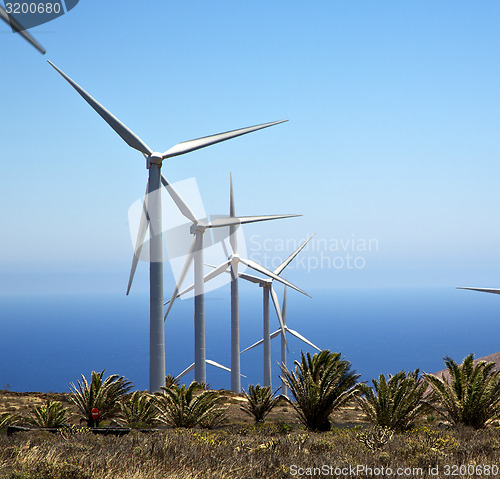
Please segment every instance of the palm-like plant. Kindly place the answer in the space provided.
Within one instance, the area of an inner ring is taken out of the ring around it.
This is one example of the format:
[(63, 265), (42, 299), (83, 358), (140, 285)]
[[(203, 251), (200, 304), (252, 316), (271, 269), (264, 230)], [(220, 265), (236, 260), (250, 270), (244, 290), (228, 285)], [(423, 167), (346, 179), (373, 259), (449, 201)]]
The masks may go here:
[(419, 369), (407, 373), (402, 371), (394, 375), (389, 375), (388, 381), (382, 373), (378, 379), (372, 379), (373, 387), (362, 384), (358, 386), (363, 396), (358, 399), (359, 404), (371, 422), (379, 426), (389, 428), (396, 431), (403, 431), (412, 427), (418, 417), (430, 410), (429, 405), (422, 400), (428, 386), (424, 379), (419, 376)]
[(121, 413), (122, 417), (119, 421), (120, 423), (129, 427), (149, 427), (155, 425), (157, 411), (151, 395), (145, 392), (135, 391), (130, 397), (120, 403)]
[(255, 386), (249, 384), (248, 393), (242, 390), (248, 403), (240, 408), (243, 411), (254, 418), (256, 423), (263, 422), (265, 418), (279, 402), (279, 398), (274, 398), (270, 386), (262, 387), (258, 384)]
[(435, 407), (433, 408), (448, 421), (454, 425), (468, 425), (478, 429), (484, 427), (494, 420), (500, 417), (500, 371), (494, 371), (495, 363), (483, 361), (474, 364), (474, 354), (471, 354), (464, 359), (463, 363), (459, 365), (449, 357), (445, 357), (444, 361), (450, 377), (441, 379), (431, 375), (426, 377), (445, 412)]
[(68, 408), (63, 406), (61, 402), (48, 400), (46, 402), (40, 405), (33, 406), (27, 417), (23, 418), (24, 423), (35, 426), (45, 428), (56, 428), (61, 427), (67, 424), (69, 420)]
[(11, 413), (5, 412), (7, 413), (4, 413), (0, 414), (0, 431), (9, 426), (14, 424), (16, 421), (16, 417)]
[(311, 357), (308, 352), (306, 357), (301, 350), (301, 361), (295, 361), (295, 371), (290, 371), (281, 364), (283, 380), (294, 396), (296, 403), (292, 403), (301, 421), (310, 431), (324, 431), (330, 429), (329, 415), (335, 410), (346, 404), (358, 394), (356, 384), (359, 377), (354, 371), (350, 371), (351, 365), (347, 360), (341, 358), (339, 353), (332, 353), (328, 350), (324, 350)]
[(211, 419), (216, 417), (220, 420), (225, 411), (221, 408), (217, 407), (218, 394), (216, 392), (204, 390), (202, 386), (196, 382), (192, 382), (188, 388), (184, 385), (180, 387), (173, 385), (169, 388), (162, 388), (163, 391), (155, 394), (155, 402), (157, 409), (157, 417), (159, 422), (175, 427), (182, 427), (191, 428), (197, 425), (209, 424)]
[(173, 385), (178, 386), (180, 385), (179, 379), (169, 374), (165, 376), (165, 387), (168, 388), (172, 387)]
[(119, 402), (128, 392), (132, 387), (132, 383), (124, 378), (114, 374), (103, 380), (104, 370), (100, 373), (93, 371), (91, 375), (91, 380), (90, 385), (82, 374), (82, 381), (77, 381), (78, 387), (73, 383), (69, 384), (73, 393), (70, 399), (77, 406), (87, 423), (87, 427), (93, 427), (94, 423), (91, 412), (93, 408), (97, 408), (99, 412), (99, 417), (95, 424), (97, 428), (100, 421), (107, 420), (117, 416), (120, 412), (120, 406)]

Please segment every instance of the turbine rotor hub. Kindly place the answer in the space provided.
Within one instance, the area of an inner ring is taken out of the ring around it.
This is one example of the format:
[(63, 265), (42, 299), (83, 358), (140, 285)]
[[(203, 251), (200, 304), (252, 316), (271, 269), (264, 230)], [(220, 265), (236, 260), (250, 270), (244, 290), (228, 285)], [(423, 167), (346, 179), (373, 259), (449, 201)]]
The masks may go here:
[(151, 165), (155, 164), (161, 167), (162, 166), (163, 158), (161, 153), (157, 152), (152, 152), (147, 158), (147, 169), (150, 169)]

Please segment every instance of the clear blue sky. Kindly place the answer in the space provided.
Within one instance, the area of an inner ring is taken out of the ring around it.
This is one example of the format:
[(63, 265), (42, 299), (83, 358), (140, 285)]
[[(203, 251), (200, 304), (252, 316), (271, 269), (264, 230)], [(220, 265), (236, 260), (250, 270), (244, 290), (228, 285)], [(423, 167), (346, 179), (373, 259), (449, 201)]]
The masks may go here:
[[(132, 251), (127, 222), (127, 208), (143, 194), (147, 175), (142, 155), (128, 147), (46, 62), (50, 59), (110, 110), (155, 150), (164, 151), (178, 142), (226, 130), (289, 117), (290, 122), (165, 162), (163, 172), (172, 182), (195, 176), (208, 213), (219, 214), (227, 211), (229, 171), (233, 173), (238, 214), (302, 213), (304, 217), (245, 230), (246, 238), (259, 233), (261, 240), (300, 239), (313, 232), (323, 240), (377, 239), (378, 250), (363, 254), (366, 264), (363, 269), (292, 270), (288, 276), (303, 288), (357, 286), (466, 285), (500, 287), (500, 228), (498, 220), (500, 129), (500, 4), (496, 1), (260, 1), (176, 1), (81, 0), (78, 6), (60, 18), (31, 31), (48, 50), (45, 58), (0, 24), (2, 60), (0, 132), (2, 143), (0, 185), (0, 293), (83, 291), (125, 291)], [(136, 288), (147, 290), (147, 268), (142, 264)], [(173, 281), (167, 270), (166, 287), (170, 292)]]

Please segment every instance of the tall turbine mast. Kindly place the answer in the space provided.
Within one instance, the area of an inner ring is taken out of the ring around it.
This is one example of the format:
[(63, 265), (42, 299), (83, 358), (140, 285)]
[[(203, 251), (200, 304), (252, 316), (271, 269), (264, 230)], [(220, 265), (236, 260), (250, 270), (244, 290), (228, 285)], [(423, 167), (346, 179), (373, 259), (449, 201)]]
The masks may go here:
[[(150, 370), (149, 383), (151, 392), (159, 391), (165, 383), (165, 350), (163, 300), (163, 253), (161, 203), (160, 187), (161, 183), (161, 169), (163, 161), (168, 158), (180, 155), (258, 130), (281, 123), (286, 120), (258, 125), (191, 140), (179, 143), (163, 153), (155, 152), (144, 143), (141, 139), (100, 104), (81, 87), (53, 64), (48, 62), (114, 130), (129, 146), (141, 152), (146, 158), (146, 166), (149, 171), (149, 180), (147, 192), (147, 214), (142, 213), (146, 218), (142, 223), (149, 224), (150, 242)], [(136, 245), (129, 284), (128, 294), (138, 260)], [(181, 208), (181, 213), (186, 216), (187, 212)], [(167, 188), (172, 197), (176, 201), (170, 190)]]

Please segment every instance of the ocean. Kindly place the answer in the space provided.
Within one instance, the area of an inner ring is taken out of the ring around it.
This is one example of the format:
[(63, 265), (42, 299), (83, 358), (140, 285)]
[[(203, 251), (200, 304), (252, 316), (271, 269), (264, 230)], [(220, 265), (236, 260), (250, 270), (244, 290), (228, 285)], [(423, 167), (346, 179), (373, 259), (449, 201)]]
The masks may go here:
[[(361, 380), (369, 381), (378, 375), (418, 369), (427, 372), (435, 372), (444, 368), (443, 355), (459, 361), (472, 352), (481, 357), (500, 350), (500, 296), (451, 288), (401, 288), (318, 289), (310, 292), (312, 300), (289, 290), (287, 324), (321, 348), (341, 353), (361, 376)], [(0, 352), (0, 389), (19, 391), (68, 392), (70, 383), (89, 376), (92, 370), (119, 374), (131, 380), (137, 389), (148, 389), (149, 314), (148, 295), (89, 294), (85, 295), (60, 295), (0, 296), (1, 347)], [(193, 362), (193, 300), (187, 299), (176, 303), (166, 323), (166, 368), (168, 374), (176, 375)], [(207, 358), (230, 367), (230, 316), (229, 291), (227, 286), (206, 295), (206, 324)], [(240, 286), (240, 318), (241, 350), (262, 338), (262, 291)], [(241, 355), (242, 387), (262, 382), (262, 346)], [(213, 389), (230, 388), (230, 374), (207, 365), (207, 381)], [(297, 339), (289, 336), (288, 368), (300, 357), (300, 350), (315, 351)], [(273, 388), (279, 387), (280, 339), (272, 340), (273, 370)], [(272, 309), (271, 314), (271, 330), (278, 329), (278, 321)], [(187, 384), (194, 378), (192, 373), (182, 378)], [(276, 289), (281, 301), (282, 291), (277, 285)]]

